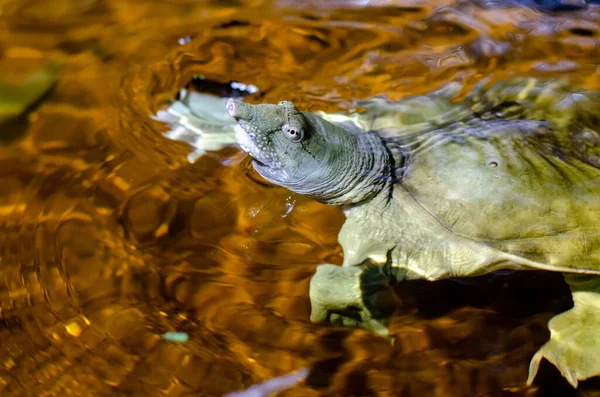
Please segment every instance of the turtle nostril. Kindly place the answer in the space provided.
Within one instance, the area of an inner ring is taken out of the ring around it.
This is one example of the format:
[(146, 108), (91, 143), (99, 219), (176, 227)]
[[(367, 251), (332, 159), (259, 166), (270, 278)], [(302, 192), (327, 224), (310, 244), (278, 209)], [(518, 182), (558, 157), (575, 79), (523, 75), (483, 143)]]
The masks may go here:
[(229, 115), (235, 119), (237, 121), (240, 119), (239, 115), (237, 112), (235, 101), (234, 99), (230, 99), (227, 101), (226, 108), (226, 109)]

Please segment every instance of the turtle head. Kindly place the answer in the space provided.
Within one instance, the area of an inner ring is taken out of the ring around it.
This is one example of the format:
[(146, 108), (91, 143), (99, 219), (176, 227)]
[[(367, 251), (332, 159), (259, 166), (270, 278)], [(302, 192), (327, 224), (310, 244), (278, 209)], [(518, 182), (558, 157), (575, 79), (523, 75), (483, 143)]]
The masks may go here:
[(237, 100), (230, 99), (227, 103), (227, 112), (237, 121), (236, 132), (236, 139), (241, 148), (253, 158), (253, 166), (260, 175), (269, 181), (293, 191), (332, 205), (346, 205), (361, 201), (380, 185), (367, 187), (369, 175), (379, 173), (376, 178), (381, 180), (381, 167), (387, 167), (387, 153), (379, 139), (372, 134), (362, 134), (362, 138), (309, 112), (301, 112), (290, 101), (283, 101), (276, 105), (272, 104), (253, 105)]
[(236, 138), (241, 148), (253, 158), (253, 166), (259, 174), (268, 180), (276, 184), (285, 186), (289, 184), (307, 179), (311, 173), (321, 170), (320, 166), (324, 156), (325, 142), (316, 134), (307, 118), (290, 102), (284, 101), (276, 105), (267, 104), (253, 105), (237, 100), (230, 100), (227, 104), (227, 112), (237, 121), (236, 132)]

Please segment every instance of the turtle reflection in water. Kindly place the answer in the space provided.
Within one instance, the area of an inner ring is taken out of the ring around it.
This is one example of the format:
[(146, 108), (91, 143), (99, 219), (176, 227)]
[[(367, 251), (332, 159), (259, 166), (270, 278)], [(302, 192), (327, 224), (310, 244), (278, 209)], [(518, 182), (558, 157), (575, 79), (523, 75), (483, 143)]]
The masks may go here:
[[(413, 279), (437, 280), (450, 277), (474, 276), (501, 269), (539, 269), (562, 272), (572, 291), (574, 307), (550, 320), (551, 339), (532, 357), (528, 382), (532, 382), (544, 357), (555, 365), (574, 388), (580, 381), (600, 374), (600, 181), (600, 144), (599, 129), (600, 92), (577, 89), (562, 82), (520, 78), (487, 86), (482, 83), (458, 104), (453, 99), (460, 88), (452, 85), (426, 96), (413, 97), (394, 102), (377, 98), (357, 103), (363, 110), (349, 115), (300, 112), (292, 103), (251, 105), (234, 99), (222, 104), (233, 120), (212, 129), (208, 114), (189, 113), (184, 124), (176, 115), (162, 116), (180, 131), (187, 130), (188, 140), (202, 147), (201, 139), (233, 144), (233, 137), (253, 159), (254, 170), (271, 182), (329, 205), (345, 208), (347, 218), (338, 236), (344, 254), (343, 265), (319, 264), (310, 284), (311, 321), (366, 328), (379, 334), (387, 334), (387, 322), (393, 306), (390, 286)], [(215, 99), (196, 94), (184, 99), (199, 109)]]

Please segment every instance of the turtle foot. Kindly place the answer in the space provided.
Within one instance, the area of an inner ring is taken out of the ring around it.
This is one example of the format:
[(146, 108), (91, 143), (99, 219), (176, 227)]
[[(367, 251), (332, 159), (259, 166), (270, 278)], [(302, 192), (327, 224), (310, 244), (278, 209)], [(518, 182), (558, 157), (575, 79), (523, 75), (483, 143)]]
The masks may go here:
[(158, 111), (151, 119), (168, 124), (171, 129), (163, 134), (166, 138), (187, 143), (195, 149), (187, 155), (188, 162), (193, 163), (209, 151), (216, 151), (228, 146), (236, 145), (235, 132), (235, 122), (226, 111), (226, 99), (210, 95), (190, 91), (183, 89), (180, 93), (180, 100), (173, 101), (167, 109)]
[(318, 265), (317, 270), (310, 283), (311, 317), (311, 322), (329, 322), (337, 326), (358, 327), (363, 328), (380, 335), (387, 336), (389, 332), (387, 326), (389, 318), (395, 307), (395, 296), (393, 291), (389, 286), (389, 282), (379, 266), (356, 266), (342, 267), (329, 264)]
[(561, 373), (575, 389), (578, 385), (578, 381), (587, 379), (596, 376), (600, 376), (600, 294), (593, 292), (573, 292), (574, 307), (571, 309), (552, 318), (548, 324), (551, 334), (550, 340), (537, 351), (530, 363), (529, 369), (528, 386), (532, 383), (537, 373), (541, 360), (545, 358), (559, 369)]

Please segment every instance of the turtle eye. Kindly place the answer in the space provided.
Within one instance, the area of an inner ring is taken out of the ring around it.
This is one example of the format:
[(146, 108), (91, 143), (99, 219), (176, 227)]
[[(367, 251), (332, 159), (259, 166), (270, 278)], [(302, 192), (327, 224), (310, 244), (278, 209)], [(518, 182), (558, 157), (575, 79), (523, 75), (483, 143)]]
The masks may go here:
[(291, 126), (289, 124), (285, 124), (282, 129), (284, 134), (289, 140), (293, 142), (297, 142), (301, 141), (304, 136), (304, 133), (302, 129)]

